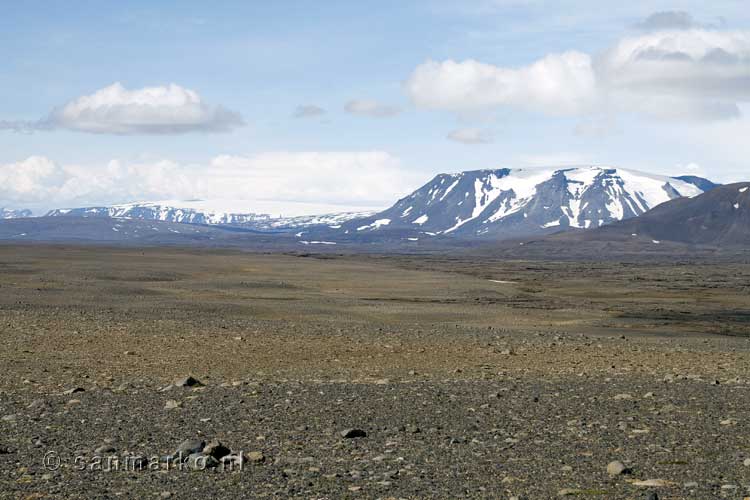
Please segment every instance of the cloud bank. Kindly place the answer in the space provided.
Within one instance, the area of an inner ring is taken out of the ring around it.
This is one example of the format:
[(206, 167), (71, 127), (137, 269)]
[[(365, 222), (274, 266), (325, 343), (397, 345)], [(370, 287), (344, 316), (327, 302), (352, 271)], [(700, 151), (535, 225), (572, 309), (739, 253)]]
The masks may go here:
[(180, 134), (194, 132), (227, 132), (244, 125), (242, 116), (221, 106), (208, 105), (195, 91), (173, 84), (167, 86), (149, 87), (129, 91), (118, 82), (88, 95), (79, 97), (68, 103), (53, 110), (47, 118), (34, 122), (12, 121), (0, 121), (0, 128), (20, 132), (61, 129), (98, 134), (139, 135)]
[(610, 112), (637, 113), (662, 119), (710, 121), (737, 118), (740, 114), (740, 104), (750, 102), (750, 31), (727, 31), (693, 28), (692, 19), (673, 13), (660, 13), (643, 22), (649, 27), (672, 27), (668, 29), (624, 38), (603, 53), (592, 55), (575, 51), (549, 55), (529, 65), (518, 68), (503, 67), (471, 60), (461, 61), (428, 61), (416, 67), (404, 86), (409, 97), (418, 107), (459, 113), (487, 110), (504, 106), (559, 116), (581, 116)]
[(169, 160), (146, 162), (109, 161), (104, 165), (59, 164), (44, 156), (34, 156), (18, 162), (0, 165), (0, 206), (31, 208), (37, 213), (52, 208), (100, 205), (138, 201), (177, 199), (292, 201), (341, 206), (343, 210), (367, 207), (385, 207), (401, 194), (405, 194), (422, 183), (423, 177), (405, 168), (397, 158), (385, 152), (272, 152), (249, 156), (220, 155), (203, 164), (182, 164)]

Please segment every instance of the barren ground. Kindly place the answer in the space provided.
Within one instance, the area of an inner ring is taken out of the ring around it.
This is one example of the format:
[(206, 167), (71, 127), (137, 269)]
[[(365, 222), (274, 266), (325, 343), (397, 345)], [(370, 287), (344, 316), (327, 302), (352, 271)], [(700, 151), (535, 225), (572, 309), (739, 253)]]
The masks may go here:
[[(0, 257), (0, 497), (17, 498), (250, 498), (554, 498), (564, 493), (574, 497), (618, 499), (660, 498), (735, 499), (750, 495), (750, 339), (750, 266), (738, 264), (661, 264), (510, 262), (472, 258), (268, 255), (196, 250), (1, 246)], [(185, 438), (218, 439), (234, 451), (262, 452), (263, 462), (244, 463), (242, 471), (210, 470), (77, 470), (100, 455), (149, 457), (170, 454)], [(169, 387), (175, 380), (191, 374), (206, 385), (198, 388)], [(622, 460), (631, 473), (609, 477), (607, 463)], [(343, 438), (342, 429), (364, 429), (367, 437)], [(60, 467), (45, 467), (44, 456), (51, 453), (60, 458)]]

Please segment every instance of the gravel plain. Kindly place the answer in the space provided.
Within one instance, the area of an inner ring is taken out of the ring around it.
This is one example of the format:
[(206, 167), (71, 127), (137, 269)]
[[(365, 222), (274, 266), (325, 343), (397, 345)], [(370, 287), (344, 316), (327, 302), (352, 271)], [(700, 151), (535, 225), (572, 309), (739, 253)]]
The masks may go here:
[[(741, 499), (750, 495), (750, 334), (747, 320), (750, 266), (735, 264), (563, 264), (404, 257), (259, 255), (217, 251), (137, 250), (61, 247), (1, 247), (0, 256), (0, 498), (472, 498)], [(173, 458), (180, 445), (196, 453), (189, 460)]]

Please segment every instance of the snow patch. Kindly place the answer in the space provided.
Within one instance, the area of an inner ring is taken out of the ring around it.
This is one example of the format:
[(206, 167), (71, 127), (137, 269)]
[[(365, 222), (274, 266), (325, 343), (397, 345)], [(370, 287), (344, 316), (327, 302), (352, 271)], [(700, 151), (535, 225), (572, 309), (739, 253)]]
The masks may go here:
[(390, 224), (391, 220), (386, 218), (387, 219), (379, 219), (368, 225), (361, 226), (357, 228), (357, 231), (370, 230), (378, 229), (383, 226), (386, 226)]
[(428, 221), (429, 219), (430, 218), (426, 215), (421, 215), (421, 216), (414, 220), (413, 223), (415, 224), (422, 225)]

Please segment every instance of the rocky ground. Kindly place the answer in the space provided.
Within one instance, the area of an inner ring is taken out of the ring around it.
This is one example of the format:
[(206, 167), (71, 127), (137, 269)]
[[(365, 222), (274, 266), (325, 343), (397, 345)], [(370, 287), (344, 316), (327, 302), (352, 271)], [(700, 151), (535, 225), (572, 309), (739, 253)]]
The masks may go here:
[(0, 481), (0, 498), (474, 498), (741, 499), (750, 494), (750, 343), (747, 325), (749, 268), (742, 265), (591, 266), (363, 257), (300, 258), (293, 256), (89, 249), (0, 247)]

